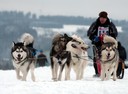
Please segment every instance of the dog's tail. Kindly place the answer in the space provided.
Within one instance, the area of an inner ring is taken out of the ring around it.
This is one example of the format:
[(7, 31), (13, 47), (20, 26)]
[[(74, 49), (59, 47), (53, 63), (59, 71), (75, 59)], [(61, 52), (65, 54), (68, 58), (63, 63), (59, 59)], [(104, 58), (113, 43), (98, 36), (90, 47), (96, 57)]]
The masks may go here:
[(28, 33), (24, 33), (21, 37), (20, 41), (24, 43), (25, 46), (29, 45), (33, 45), (34, 41), (34, 37), (30, 34)]
[(117, 40), (110, 36), (106, 35), (104, 35), (103, 42), (105, 43), (109, 42), (113, 42), (114, 43), (116, 48), (118, 47), (118, 44)]

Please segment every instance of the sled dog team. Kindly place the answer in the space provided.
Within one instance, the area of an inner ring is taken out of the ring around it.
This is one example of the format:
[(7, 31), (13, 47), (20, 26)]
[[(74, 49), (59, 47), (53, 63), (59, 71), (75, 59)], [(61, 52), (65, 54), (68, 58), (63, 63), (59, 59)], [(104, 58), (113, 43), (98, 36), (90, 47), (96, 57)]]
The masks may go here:
[[(52, 79), (55, 81), (61, 80), (63, 71), (65, 68), (65, 80), (70, 80), (70, 75), (71, 69), (72, 67), (76, 75), (76, 80), (81, 80), (83, 77), (85, 67), (86, 68), (88, 61), (88, 55), (87, 50), (89, 47), (81, 38), (76, 35), (72, 35), (71, 37), (66, 34), (56, 34), (58, 35), (54, 36), (52, 43), (52, 46), (50, 52), (51, 67), (52, 73)], [(12, 62), (16, 72), (16, 78), (25, 81), (29, 70), (31, 71), (31, 78), (34, 82), (35, 80), (34, 70), (36, 61), (34, 54), (33, 56), (34, 50), (33, 46), (34, 40), (33, 36), (27, 33), (26, 33), (22, 35), (21, 38), (20, 42), (15, 43), (14, 41), (13, 44), (11, 51), (12, 58)], [(104, 34), (103, 43), (101, 51), (101, 56), (100, 60), (101, 64), (101, 80), (109, 80), (112, 74), (114, 82), (116, 79), (116, 69), (117, 71), (119, 57), (117, 49), (117, 41), (113, 38), (109, 36), (105, 35)]]

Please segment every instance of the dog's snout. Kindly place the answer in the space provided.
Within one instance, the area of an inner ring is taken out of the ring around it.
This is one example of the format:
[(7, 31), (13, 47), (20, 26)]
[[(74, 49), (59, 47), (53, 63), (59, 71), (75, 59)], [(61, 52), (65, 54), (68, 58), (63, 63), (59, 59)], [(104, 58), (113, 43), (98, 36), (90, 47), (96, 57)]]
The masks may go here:
[(108, 53), (108, 56), (110, 56), (110, 53)]
[(21, 57), (20, 53), (19, 55), (18, 53), (18, 57)]

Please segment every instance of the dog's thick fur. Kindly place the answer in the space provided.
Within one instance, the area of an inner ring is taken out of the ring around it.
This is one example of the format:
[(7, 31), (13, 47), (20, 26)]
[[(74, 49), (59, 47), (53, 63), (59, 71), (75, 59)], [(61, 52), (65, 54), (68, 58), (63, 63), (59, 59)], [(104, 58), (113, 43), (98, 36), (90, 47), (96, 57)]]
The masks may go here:
[[(68, 63), (70, 59), (69, 60), (70, 56), (70, 52), (64, 50), (66, 49), (66, 44), (71, 40), (73, 39), (66, 34), (62, 35), (63, 34), (56, 34), (58, 35), (54, 36), (52, 43), (52, 48), (50, 52), (51, 65), (52, 73), (52, 78), (54, 81), (61, 80), (62, 72), (65, 65), (65, 64), (70, 65)], [(58, 74), (58, 70), (59, 66), (60, 68), (59, 77)]]
[(90, 47), (86, 44), (85, 43), (81, 38), (75, 35), (72, 36), (73, 40), (68, 42), (67, 45), (66, 50), (72, 53), (71, 54), (70, 66), (67, 66), (65, 67), (66, 77), (65, 79), (68, 80), (70, 79), (70, 75), (71, 67), (73, 68), (76, 74), (76, 80), (79, 80), (83, 78), (84, 71), (85, 67), (87, 64), (88, 56), (87, 52), (87, 48), (88, 48)]
[(118, 42), (112, 37), (107, 35), (103, 35), (103, 42), (106, 43), (110, 42), (115, 44), (112, 46), (115, 46), (117, 49), (118, 45)]
[(101, 78), (102, 82), (104, 80), (109, 80), (113, 72), (113, 80), (115, 81), (117, 79), (116, 76), (117, 67), (118, 67), (119, 56), (117, 48), (114, 46), (116, 45), (110, 42), (107, 42), (102, 45), (101, 54)]
[[(13, 42), (13, 46), (11, 50), (12, 59), (13, 65), (16, 71), (17, 80), (18, 79), (22, 79), (20, 80), (26, 81), (26, 79), (29, 69), (31, 69), (31, 77), (34, 82), (35, 80), (34, 70), (35, 66), (35, 61), (32, 50), (27, 47), (27, 45), (31, 44), (33, 42), (33, 38), (31, 41), (31, 38), (28, 38), (33, 36), (29, 35), (31, 34), (28, 35), (27, 33), (27, 36), (23, 35), (24, 37), (21, 37), (24, 39), (22, 39), (24, 43), (20, 42), (17, 43)], [(20, 71), (22, 74), (23, 75), (20, 75)]]
[(33, 46), (34, 41), (34, 37), (30, 34), (29, 33), (25, 33), (21, 36), (20, 41), (20, 42), (24, 43), (25, 46), (27, 46), (31, 44)]

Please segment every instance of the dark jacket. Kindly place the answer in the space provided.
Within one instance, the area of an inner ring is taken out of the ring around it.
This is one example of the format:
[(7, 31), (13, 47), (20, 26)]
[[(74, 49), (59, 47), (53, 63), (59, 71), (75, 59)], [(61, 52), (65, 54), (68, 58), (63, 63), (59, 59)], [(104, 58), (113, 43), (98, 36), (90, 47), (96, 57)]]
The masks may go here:
[(120, 44), (122, 43), (118, 42), (118, 48), (119, 54), (119, 58), (123, 60), (124, 62), (127, 58), (127, 54), (125, 48)]
[[(93, 41), (95, 37), (93, 37), (98, 35), (98, 27), (108, 27), (109, 31), (108, 29), (108, 35), (109, 35), (115, 38), (115, 40), (118, 34), (117, 30), (115, 26), (109, 19), (108, 17), (107, 20), (105, 23), (106, 24), (101, 24), (99, 20), (99, 17), (95, 22), (94, 21), (87, 32), (87, 35), (92, 42), (93, 42)], [(101, 42), (97, 42), (99, 43), (95, 43), (101, 45)]]

